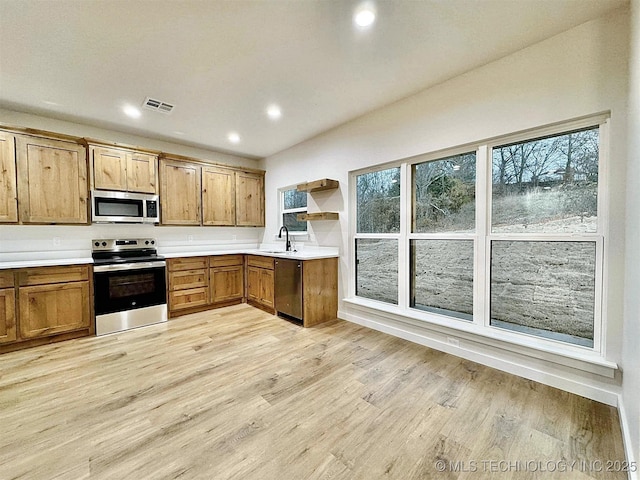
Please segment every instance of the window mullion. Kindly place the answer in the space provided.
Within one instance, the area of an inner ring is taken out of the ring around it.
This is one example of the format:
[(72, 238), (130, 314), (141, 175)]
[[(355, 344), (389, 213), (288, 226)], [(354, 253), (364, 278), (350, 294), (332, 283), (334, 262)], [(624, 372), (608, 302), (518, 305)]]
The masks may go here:
[(490, 148), (486, 145), (480, 145), (477, 151), (476, 178), (476, 238), (474, 252), (475, 259), (474, 264), (474, 323), (485, 326), (489, 325), (489, 269), (489, 247), (488, 232), (490, 227), (491, 197), (491, 167)]
[(411, 200), (411, 177), (410, 173), (411, 167), (406, 163), (402, 163), (400, 173), (401, 177), (400, 186), (400, 235), (398, 243), (398, 300), (400, 308), (408, 308), (410, 292), (410, 267), (409, 262), (410, 260), (408, 238), (408, 234), (411, 229), (411, 217), (412, 213), (410, 204)]

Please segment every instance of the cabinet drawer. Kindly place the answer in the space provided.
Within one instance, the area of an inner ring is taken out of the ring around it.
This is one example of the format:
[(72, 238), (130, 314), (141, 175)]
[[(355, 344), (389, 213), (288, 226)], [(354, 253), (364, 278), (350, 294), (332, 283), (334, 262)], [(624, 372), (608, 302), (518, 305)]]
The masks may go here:
[(89, 278), (89, 265), (76, 265), (74, 266), (62, 266), (42, 267), (26, 269), (19, 272), (19, 285), (24, 286), (39, 285), (70, 282), (81, 281), (87, 281)]
[(168, 270), (171, 271), (189, 270), (204, 269), (208, 268), (208, 257), (184, 257), (182, 258), (172, 258), (167, 260)]
[(261, 256), (249, 255), (247, 258), (247, 264), (250, 266), (261, 267), (259, 268), (274, 269), (274, 258), (272, 257)]
[(9, 288), (14, 286), (14, 274), (12, 270), (3, 270), (5, 271), (0, 271), (0, 288)]
[(189, 289), (208, 286), (208, 269), (199, 269), (195, 270), (174, 271), (169, 273), (169, 290), (172, 291)]
[(171, 311), (174, 311), (194, 307), (207, 305), (209, 303), (208, 296), (209, 298), (208, 292), (209, 290), (206, 286), (201, 288), (196, 288), (177, 291), (169, 292), (169, 303)]
[(209, 258), (209, 263), (211, 268), (231, 266), (242, 265), (243, 263), (243, 255), (239, 254), (233, 254), (231, 255), (227, 255), (213, 256)]

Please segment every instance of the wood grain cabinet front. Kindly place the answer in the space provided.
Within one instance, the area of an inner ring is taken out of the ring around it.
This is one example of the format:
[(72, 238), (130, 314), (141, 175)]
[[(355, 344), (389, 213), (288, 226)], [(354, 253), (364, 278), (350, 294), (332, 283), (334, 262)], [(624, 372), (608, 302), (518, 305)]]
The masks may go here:
[(275, 313), (274, 304), (274, 258), (268, 257), (249, 255), (247, 258), (247, 302), (255, 306), (271, 313)]
[(58, 334), (83, 329), (89, 328), (90, 324), (89, 299), (89, 282), (71, 282), (67, 283), (19, 287), (20, 335), (22, 339), (27, 339)]
[[(67, 339), (90, 335), (94, 333), (92, 306), (91, 267), (87, 265), (38, 267), (12, 270), (0, 272), (0, 353)], [(9, 286), (13, 288), (2, 288)]]
[[(15, 300), (15, 288), (13, 288), (13, 275), (9, 272), (0, 272), (0, 343), (14, 342), (17, 338)], [(1, 288), (3, 287), (12, 287), (10, 288)]]
[(160, 186), (161, 220), (162, 225), (201, 225), (201, 166), (162, 158), (160, 162)]
[(244, 256), (237, 254), (230, 254), (210, 257), (210, 276), (211, 298), (212, 303), (221, 306), (224, 304), (241, 303), (244, 298)]
[(251, 172), (236, 172), (236, 226), (265, 226), (265, 203), (264, 180), (264, 175)]
[(202, 167), (202, 224), (214, 226), (234, 226), (236, 217), (236, 172), (230, 169), (218, 167)]
[(84, 146), (66, 141), (18, 135), (16, 139), (16, 157), (17, 161), (19, 214), (22, 223), (31, 223), (50, 224), (54, 223), (71, 224), (88, 224), (88, 186), (86, 150)]
[(184, 257), (182, 258), (172, 258), (167, 261), (169, 317), (172, 317), (182, 313), (189, 313), (188, 310), (192, 311), (196, 311), (208, 306), (210, 302), (209, 294), (208, 257)]
[(92, 161), (93, 175), (93, 187), (98, 189), (124, 191), (142, 193), (149, 193), (153, 194), (157, 192), (157, 169), (158, 159), (157, 155), (129, 150), (96, 146), (89, 146)]
[(0, 223), (14, 223), (18, 222), (17, 185), (16, 167), (15, 146), (15, 136), (7, 132), (0, 131)]

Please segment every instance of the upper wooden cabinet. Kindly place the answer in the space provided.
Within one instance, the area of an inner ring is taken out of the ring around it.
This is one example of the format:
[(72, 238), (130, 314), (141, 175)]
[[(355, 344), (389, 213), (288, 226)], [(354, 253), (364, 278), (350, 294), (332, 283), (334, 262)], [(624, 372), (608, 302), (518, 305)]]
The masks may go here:
[(208, 164), (195, 159), (191, 162), (188, 157), (164, 157), (160, 159), (160, 179), (161, 223), (165, 225), (245, 226), (264, 226), (264, 173), (260, 171), (246, 171), (235, 168)]
[(239, 171), (236, 174), (236, 226), (264, 226), (264, 203), (265, 199), (264, 184), (264, 175), (256, 173)]
[(201, 166), (163, 158), (160, 162), (160, 179), (161, 223), (165, 225), (201, 225)]
[(88, 223), (88, 191), (86, 150), (84, 146), (71, 142), (35, 137), (16, 135), (16, 157), (17, 161), (19, 214), (22, 223), (53, 223), (84, 224)]
[(15, 150), (15, 136), (7, 132), (0, 131), (0, 222), (5, 223), (14, 223), (18, 221), (17, 186)]
[(151, 193), (156, 193), (157, 189), (157, 157), (153, 155), (136, 152), (132, 152), (127, 155), (127, 182), (128, 190), (132, 192)]
[(235, 225), (236, 208), (236, 172), (230, 169), (215, 167), (203, 167), (202, 170), (202, 221), (203, 225), (226, 226), (231, 226)]
[(90, 146), (90, 155), (92, 162), (94, 185), (95, 189), (113, 190), (146, 193), (157, 193), (157, 165), (158, 159), (156, 155), (134, 151), (96, 146)]

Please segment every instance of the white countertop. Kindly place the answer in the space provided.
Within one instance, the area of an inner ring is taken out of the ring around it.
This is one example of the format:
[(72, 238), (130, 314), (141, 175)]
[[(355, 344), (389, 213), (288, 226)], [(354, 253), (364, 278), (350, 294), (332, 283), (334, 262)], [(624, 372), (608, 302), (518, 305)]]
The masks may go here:
[[(295, 252), (286, 252), (281, 250), (249, 249), (239, 249), (235, 250), (221, 249), (217, 249), (182, 252), (163, 252), (160, 247), (158, 253), (167, 258), (237, 254), (245, 254), (258, 255), (299, 260), (309, 260), (339, 257), (338, 248), (320, 247), (317, 248), (311, 248)], [(30, 255), (28, 260), (17, 259), (10, 261), (0, 261), (0, 269), (9, 269), (35, 267), (50, 266), (56, 266), (80, 264), (88, 264), (93, 263), (92, 257), (81, 257), (53, 258), (45, 252), (38, 252)]]
[(79, 257), (77, 258), (61, 258), (47, 259), (47, 258), (27, 260), (19, 260), (3, 262), (0, 262), (0, 269), (23, 268), (31, 267), (54, 266), (72, 265), (93, 263), (92, 257)]
[(163, 253), (160, 251), (158, 253), (168, 258), (200, 256), (225, 255), (230, 254), (245, 254), (267, 256), (281, 258), (286, 258), (300, 260), (308, 260), (339, 257), (338, 249), (329, 248), (324, 249), (318, 249), (287, 252), (280, 250), (246, 249), (236, 250), (207, 250), (187, 252), (179, 252)]

